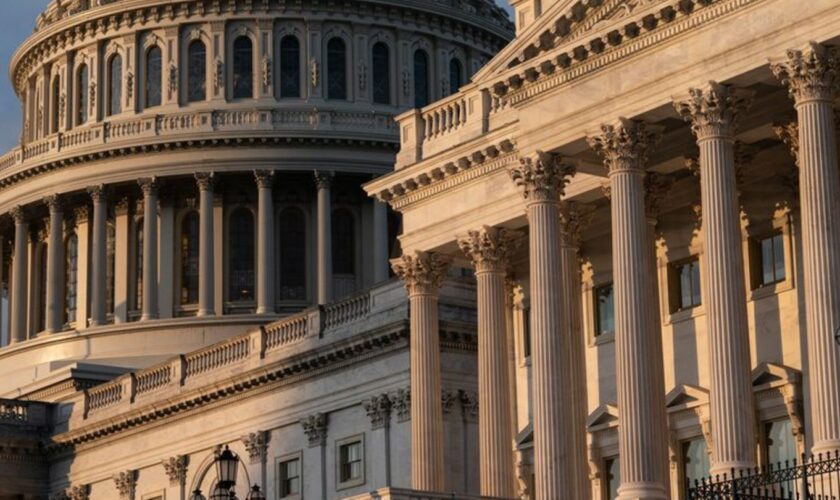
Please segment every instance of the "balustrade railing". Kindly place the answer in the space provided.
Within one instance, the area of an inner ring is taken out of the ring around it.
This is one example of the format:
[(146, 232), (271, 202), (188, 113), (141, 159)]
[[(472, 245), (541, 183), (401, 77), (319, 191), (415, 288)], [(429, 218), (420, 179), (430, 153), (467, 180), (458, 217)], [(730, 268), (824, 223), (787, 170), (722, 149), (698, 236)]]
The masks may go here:
[(209, 347), (186, 356), (186, 372), (188, 376), (200, 374), (232, 364), (247, 357), (250, 351), (250, 336), (242, 336)]
[(267, 351), (273, 350), (295, 342), (307, 336), (309, 319), (307, 313), (301, 313), (291, 317), (272, 324), (265, 327), (264, 330), (266, 336), (265, 345)]
[(161, 389), (165, 387), (171, 382), (173, 369), (170, 363), (136, 373), (136, 394), (139, 395)]
[(840, 452), (825, 454), (820, 454), (809, 457), (745, 471), (734, 472), (698, 481), (688, 491), (689, 500), (840, 500)]
[(326, 331), (366, 317), (370, 310), (370, 292), (366, 291), (348, 297), (342, 300), (326, 305), (324, 309), (325, 315), (324, 324)]
[(0, 423), (25, 423), (28, 419), (28, 408), (26, 404), (16, 401), (4, 400), (0, 402)]
[(93, 412), (113, 405), (118, 403), (122, 400), (123, 392), (123, 386), (120, 380), (113, 382), (88, 390), (87, 407), (88, 412)]

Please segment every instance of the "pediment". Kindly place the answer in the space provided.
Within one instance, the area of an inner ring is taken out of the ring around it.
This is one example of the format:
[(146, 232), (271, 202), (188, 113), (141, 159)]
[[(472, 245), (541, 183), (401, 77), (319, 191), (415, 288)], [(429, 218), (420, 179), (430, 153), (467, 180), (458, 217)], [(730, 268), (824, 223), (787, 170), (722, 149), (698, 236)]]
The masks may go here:
[(602, 404), (597, 408), (588, 416), (586, 424), (588, 430), (591, 431), (598, 430), (604, 428), (613, 427), (618, 425), (618, 410), (617, 406), (610, 404)]
[(752, 384), (754, 388), (765, 386), (772, 386), (781, 385), (799, 382), (801, 375), (799, 370), (782, 365), (768, 362), (765, 362), (758, 365), (752, 372)]
[(479, 83), (505, 73), (559, 46), (578, 40), (585, 44), (588, 34), (598, 32), (604, 27), (614, 24), (620, 24), (622, 20), (664, 0), (595, 0), (588, 2), (582, 2), (578, 0), (559, 0), (546, 11), (532, 24), (522, 32), (475, 75), (473, 81)]
[(691, 407), (708, 403), (709, 399), (709, 391), (701, 387), (686, 384), (682, 384), (671, 390), (666, 396), (666, 406), (669, 410), (673, 410)]

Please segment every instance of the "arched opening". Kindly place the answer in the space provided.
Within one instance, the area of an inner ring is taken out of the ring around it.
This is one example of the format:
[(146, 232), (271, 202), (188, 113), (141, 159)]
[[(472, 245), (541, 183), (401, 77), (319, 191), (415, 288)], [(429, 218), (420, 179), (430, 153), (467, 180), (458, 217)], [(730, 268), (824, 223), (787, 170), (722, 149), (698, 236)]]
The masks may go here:
[(77, 74), (76, 87), (77, 97), (76, 101), (77, 105), (76, 121), (76, 125), (84, 125), (88, 120), (88, 110), (89, 102), (88, 98), (89, 80), (89, 71), (87, 65), (82, 64), (79, 69)]
[(430, 101), (429, 76), (429, 62), (428, 55), (423, 49), (417, 49), (414, 54), (414, 104), (415, 108), (421, 108), (427, 106)]
[(239, 302), (254, 301), (255, 292), (255, 227), (253, 214), (248, 208), (240, 207), (231, 214), (229, 222), (229, 232), (228, 289), (228, 300), (232, 302)]
[(183, 217), (181, 224), (179, 248), (180, 252), (180, 305), (196, 304), (198, 300), (199, 280), (199, 214), (195, 211), (191, 211)]
[(111, 57), (109, 62), (108, 75), (108, 88), (109, 96), (107, 112), (109, 116), (121, 113), (122, 107), (122, 59), (120, 55), (116, 54)]
[(64, 323), (72, 323), (76, 320), (77, 302), (78, 276), (78, 238), (76, 234), (72, 232), (67, 238), (65, 242), (65, 283), (64, 306)]
[(329, 40), (327, 48), (327, 99), (347, 100), (347, 82), (346, 59), (346, 47), (345, 42), (340, 38), (336, 37)]
[(188, 46), (187, 69), (187, 96), (188, 102), (196, 102), (206, 100), (207, 76), (206, 60), (207, 54), (206, 47), (203, 41), (199, 40), (194, 40)]
[(387, 45), (382, 42), (377, 42), (372, 49), (373, 83), (372, 89), (373, 97), (373, 102), (377, 104), (391, 104), (390, 66), (389, 49)]
[(280, 51), (280, 83), (281, 81), (280, 96), (283, 98), (297, 98), (301, 97), (301, 81), (300, 58), (300, 43), (296, 37), (290, 35), (285, 37), (281, 40)]
[(356, 286), (355, 267), (356, 263), (355, 242), (355, 218), (349, 210), (340, 208), (333, 211), (332, 216), (332, 261), (334, 280), (334, 294), (336, 298), (346, 295), (355, 291)]
[(146, 53), (146, 59), (145, 64), (144, 107), (149, 108), (161, 105), (162, 101), (162, 50), (158, 47), (153, 45)]
[(449, 66), (449, 86), (450, 84), (449, 93), (450, 95), (456, 93), (464, 83), (463, 82), (463, 66), (458, 58), (453, 57), (450, 61)]
[(280, 250), (280, 300), (299, 301), (306, 300), (306, 220), (303, 211), (297, 207), (288, 207), (282, 211), (279, 218)]
[(52, 134), (58, 132), (60, 127), (61, 114), (60, 103), (60, 78), (57, 74), (52, 80), (51, 93), (51, 103), (50, 107), (51, 113), (51, 122), (50, 126)]
[(237, 99), (253, 97), (253, 45), (251, 39), (246, 36), (240, 36), (234, 41), (233, 48), (233, 98)]

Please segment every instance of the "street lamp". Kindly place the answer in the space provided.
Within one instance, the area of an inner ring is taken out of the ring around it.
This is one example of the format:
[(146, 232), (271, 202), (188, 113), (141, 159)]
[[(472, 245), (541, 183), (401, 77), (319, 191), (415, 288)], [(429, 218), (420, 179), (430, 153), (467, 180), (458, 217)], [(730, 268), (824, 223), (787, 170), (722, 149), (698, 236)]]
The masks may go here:
[[(210, 496), (209, 500), (238, 500), (235, 491), (236, 480), (239, 468), (239, 457), (230, 450), (228, 446), (225, 446), (224, 450), (215, 458), (214, 462), (217, 478), (216, 484)], [(259, 486), (255, 484), (247, 495), (245, 500), (266, 500), (266, 496), (261, 490)], [(190, 495), (190, 500), (208, 500), (202, 493), (199, 487)], [(247, 478), (247, 469), (245, 472)]]

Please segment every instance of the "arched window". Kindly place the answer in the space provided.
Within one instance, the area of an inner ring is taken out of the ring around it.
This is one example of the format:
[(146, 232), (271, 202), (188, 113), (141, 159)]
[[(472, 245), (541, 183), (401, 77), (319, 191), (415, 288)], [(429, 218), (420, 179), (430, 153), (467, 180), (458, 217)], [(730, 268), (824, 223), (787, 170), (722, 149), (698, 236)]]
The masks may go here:
[(106, 314), (113, 314), (115, 309), (115, 276), (116, 238), (115, 224), (113, 220), (107, 221), (106, 246)]
[(279, 218), (280, 250), (280, 268), (281, 300), (306, 300), (306, 222), (304, 214), (300, 208), (294, 207), (288, 207), (282, 211)]
[(343, 100), (347, 99), (347, 82), (346, 59), (346, 48), (345, 43), (341, 38), (335, 37), (328, 42), (327, 51), (327, 98), (332, 99)]
[(449, 66), (449, 91), (450, 95), (457, 92), (463, 84), (463, 67), (459, 59), (453, 57), (450, 61)]
[(355, 221), (351, 212), (346, 209), (336, 209), (332, 215), (332, 238), (333, 272), (337, 275), (351, 275), (355, 274)]
[(77, 307), (78, 269), (78, 238), (76, 234), (72, 232), (67, 238), (65, 244), (65, 286), (64, 305), (65, 323), (70, 323), (75, 322)]
[(135, 262), (134, 269), (134, 310), (142, 310), (143, 304), (143, 290), (144, 286), (143, 275), (144, 270), (143, 265), (144, 251), (144, 223), (143, 219), (138, 219), (135, 224), (134, 239), (134, 258)]
[(146, 52), (145, 71), (145, 96), (144, 107), (147, 108), (158, 106), (162, 104), (162, 52), (159, 47), (153, 46)]
[(180, 261), (181, 265), (180, 300), (180, 305), (194, 304), (198, 302), (199, 270), (199, 217), (197, 212), (191, 210), (183, 219), (181, 224), (180, 239)]
[(300, 44), (297, 38), (293, 36), (286, 36), (281, 40), (280, 53), (280, 69), (281, 73), (280, 78), (281, 83), (280, 96), (284, 98), (297, 97), (301, 97), (300, 50)]
[(229, 276), (228, 285), (228, 301), (250, 301), (254, 299), (255, 276), (255, 245), (254, 218), (252, 212), (246, 208), (238, 208), (230, 216), (229, 240), (230, 244), (228, 267)]
[(200, 40), (194, 40), (189, 44), (188, 51), (187, 97), (189, 102), (206, 101), (206, 45)]
[(250, 38), (246, 36), (240, 36), (234, 41), (233, 48), (233, 98), (237, 99), (242, 98), (253, 98), (253, 51), (252, 42)]
[(373, 96), (373, 102), (377, 104), (390, 104), (391, 100), (390, 79), (390, 62), (388, 46), (384, 42), (379, 42), (374, 45), (372, 50), (373, 84), (372, 88)]
[(117, 54), (111, 57), (109, 65), (109, 91), (108, 116), (121, 113), (122, 91), (122, 61), (121, 56)]
[(423, 50), (419, 49), (414, 52), (414, 104), (415, 108), (422, 108), (429, 104), (430, 100), (429, 77), (429, 61), (427, 53)]
[(51, 132), (55, 133), (59, 131), (61, 118), (60, 113), (60, 76), (55, 76), (52, 81), (51, 100)]
[(82, 125), (88, 121), (88, 110), (89, 102), (88, 98), (89, 84), (89, 74), (87, 65), (83, 65), (78, 69), (76, 84), (77, 97), (76, 101), (77, 105), (77, 116), (76, 125)]
[(37, 277), (38, 275), (38, 304), (35, 333), (41, 332), (45, 330), (46, 326), (47, 270), (47, 258), (48, 254), (47, 247), (47, 243), (43, 242), (39, 247)]

